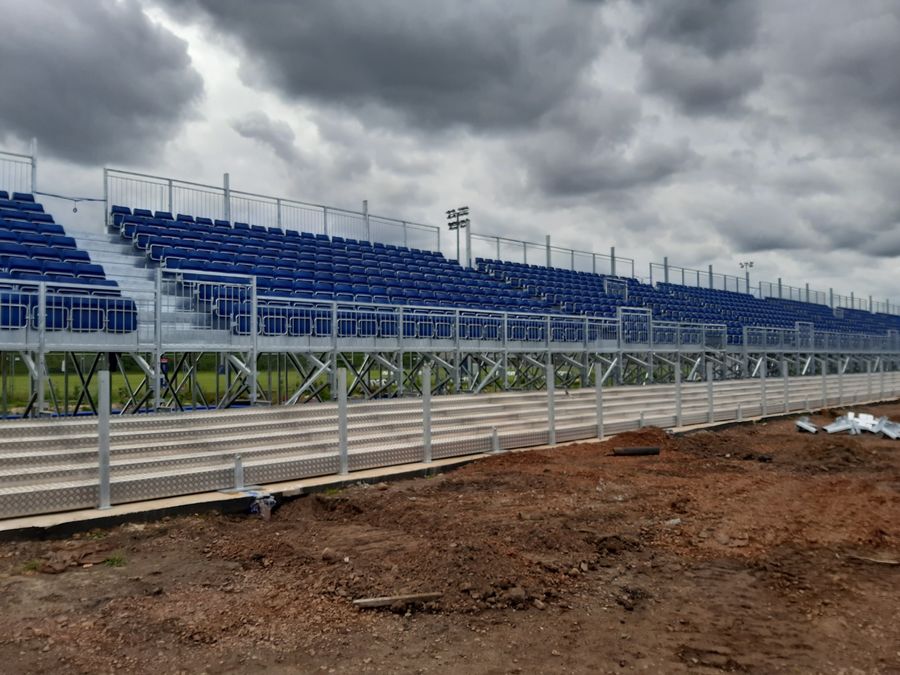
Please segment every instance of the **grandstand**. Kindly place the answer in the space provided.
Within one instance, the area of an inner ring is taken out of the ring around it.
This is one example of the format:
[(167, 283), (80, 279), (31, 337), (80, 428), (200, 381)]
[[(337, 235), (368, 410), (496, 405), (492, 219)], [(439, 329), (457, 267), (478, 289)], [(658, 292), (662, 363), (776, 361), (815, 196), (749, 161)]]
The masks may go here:
[[(75, 369), (79, 384), (87, 390), (100, 353), (120, 354), (128, 395), (118, 402), (126, 412), (333, 399), (338, 367), (351, 371), (350, 395), (369, 398), (419, 393), (424, 363), (435, 368), (435, 393), (498, 391), (541, 388), (547, 362), (563, 387), (590, 386), (599, 369), (617, 383), (671, 382), (677, 369), (688, 379), (701, 379), (709, 366), (718, 380), (787, 369), (792, 374), (880, 369), (894, 364), (900, 326), (896, 307), (838, 301), (835, 306), (765, 295), (763, 283), (744, 292), (716, 285), (711, 269), (708, 283), (670, 282), (667, 267), (663, 281), (649, 282), (633, 277), (633, 261), (605, 255), (609, 270), (597, 271), (598, 254), (591, 254), (592, 270), (576, 270), (576, 251), (566, 252), (569, 268), (553, 264), (548, 240), (546, 265), (526, 264), (529, 244), (506, 258), (477, 258), (472, 269), (441, 253), (437, 227), (211, 186), (109, 169), (104, 172), (106, 222), (89, 231), (66, 231), (31, 193), (27, 179), (0, 194), (0, 338), (8, 374), (27, 368), (31, 394), (24, 415), (70, 414), (55, 394), (45, 364), (55, 356)], [(214, 370), (217, 391), (214, 397), (197, 385), (198, 374)], [(83, 395), (75, 411), (94, 409), (92, 397)], [(13, 412), (4, 395), (4, 415)], [(265, 366), (265, 387), (258, 377)]]
[[(0, 514), (8, 516), (98, 503), (127, 501), (212, 489), (244, 475), (238, 452), (247, 455), (246, 475), (263, 482), (590, 437), (651, 422), (667, 426), (738, 419), (855, 400), (877, 400), (894, 395), (900, 382), (900, 318), (895, 305), (787, 288), (762, 282), (741, 292), (734, 278), (681, 270), (682, 283), (673, 283), (667, 261), (661, 282), (636, 278), (631, 259), (552, 247), (477, 234), (474, 241), (493, 245), (494, 257), (476, 257), (472, 268), (442, 253), (438, 227), (234, 190), (229, 185), (211, 186), (111, 169), (104, 170), (102, 212), (90, 227), (61, 225), (45, 205), (58, 197), (34, 191), (34, 158), (0, 153), (0, 177), (15, 176), (0, 192), (0, 415), (19, 419), (1, 457)], [(65, 418), (98, 414), (102, 429), (113, 412), (111, 466), (97, 476), (95, 421)], [(546, 265), (533, 264), (535, 252), (546, 255)], [(160, 412), (190, 412), (182, 415), (130, 415)]]

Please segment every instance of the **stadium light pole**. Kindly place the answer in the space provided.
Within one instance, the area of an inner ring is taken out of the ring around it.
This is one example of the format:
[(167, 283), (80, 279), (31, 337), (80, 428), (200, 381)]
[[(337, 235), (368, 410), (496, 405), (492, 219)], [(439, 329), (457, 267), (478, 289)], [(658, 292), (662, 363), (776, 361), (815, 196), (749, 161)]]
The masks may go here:
[[(456, 231), (456, 257), (458, 262), (461, 263), (460, 254), (460, 229), (468, 228), (470, 222), (468, 218), (469, 210), (469, 206), (464, 206), (446, 211), (448, 225), (448, 229)], [(470, 261), (468, 266), (471, 266)]]
[(750, 295), (750, 269), (752, 269), (754, 265), (754, 261), (741, 261), (739, 264), (740, 268), (744, 270), (745, 276), (745, 282), (746, 292)]

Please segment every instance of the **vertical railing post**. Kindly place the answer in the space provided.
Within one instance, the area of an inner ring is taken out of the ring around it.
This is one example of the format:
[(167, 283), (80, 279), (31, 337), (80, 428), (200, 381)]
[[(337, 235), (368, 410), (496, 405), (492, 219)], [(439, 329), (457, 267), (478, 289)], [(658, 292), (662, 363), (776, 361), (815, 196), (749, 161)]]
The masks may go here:
[(112, 223), (112, 219), (110, 211), (109, 196), (109, 180), (108, 169), (104, 166), (103, 172), (104, 206), (105, 210), (104, 219), (105, 224), (109, 227)]
[(838, 397), (839, 405), (844, 405), (843, 382), (843, 376), (844, 366), (842, 362), (839, 357), (838, 362)]
[(30, 180), (31, 184), (30, 188), (30, 192), (34, 193), (37, 189), (37, 167), (38, 159), (37, 155), (38, 151), (38, 143), (37, 138), (31, 138), (31, 173)]
[(234, 487), (235, 491), (243, 491), (245, 486), (244, 483), (244, 469), (242, 457), (239, 453), (234, 456)]
[[(168, 178), (167, 183), (167, 211), (174, 215), (173, 210), (173, 206), (174, 202), (173, 197), (173, 180)], [(226, 217), (226, 221), (231, 219)]]
[(223, 185), (224, 189), (223, 193), (224, 205), (224, 219), (230, 221), (231, 219), (231, 205), (230, 176), (228, 172), (223, 175)]
[(715, 421), (714, 404), (714, 366), (710, 361), (706, 365), (707, 392), (708, 400), (708, 421), (711, 425)]
[(368, 209), (368, 200), (363, 200), (363, 212), (364, 222), (366, 237), (366, 241), (372, 242), (371, 235), (371, 231), (369, 214)]
[(432, 377), (430, 363), (426, 363), (422, 368), (421, 372), (422, 384), (421, 388), (422, 392), (423, 420), (423, 463), (432, 463), (431, 409)]
[(278, 228), (282, 228), (282, 202), (280, 198), (276, 198), (276, 223)]
[(329, 235), (328, 212), (328, 206), (323, 207), (323, 233), (327, 236)]
[(158, 412), (161, 407), (162, 391), (162, 381), (161, 362), (163, 354), (162, 339), (162, 304), (163, 300), (162, 287), (162, 268), (157, 267), (155, 276), (154, 299), (154, 329), (155, 363), (152, 370), (154, 374), (154, 411)]
[(617, 276), (616, 269), (616, 261), (615, 246), (610, 247), (610, 276)]
[(46, 282), (39, 282), (38, 287), (38, 349), (35, 367), (37, 378), (37, 397), (34, 416), (39, 418), (43, 415), (46, 395), (46, 383), (48, 376), (45, 360), (46, 342), (46, 321), (47, 287)]
[(764, 353), (761, 357), (760, 368), (760, 386), (761, 416), (765, 418), (768, 414), (767, 387), (766, 385), (767, 375), (768, 358)]
[(592, 253), (592, 272), (593, 274), (597, 274), (596, 258), (596, 253)]
[(546, 371), (548, 418), (548, 445), (556, 445), (555, 396), (555, 374), (552, 357), (552, 354), (548, 352), (547, 358)]
[(109, 509), (111, 504), (110, 481), (110, 377), (108, 356), (104, 353), (101, 357), (101, 368), (98, 374), (98, 408), (97, 412), (98, 436), (98, 449), (99, 509)]
[(546, 268), (552, 267), (551, 242), (551, 237), (548, 233), (545, 237)]
[(338, 368), (337, 373), (338, 430), (339, 434), (339, 471), (341, 475), (347, 475), (349, 471), (348, 442), (348, 412), (347, 389), (347, 373), (345, 368)]
[(603, 393), (603, 383), (604, 375), (602, 362), (598, 361), (595, 364), (595, 401), (597, 425), (597, 438), (602, 441), (604, 437)]
[(789, 404), (789, 373), (787, 360), (783, 358), (782, 361), (783, 396), (783, 409), (784, 413), (788, 413), (790, 409)]
[(496, 259), (499, 260), (501, 259), (500, 244), (500, 238), (498, 235), (496, 238), (495, 236), (496, 244)]
[(713, 290), (714, 286), (714, 277), (713, 266), (710, 264), (708, 267), (708, 288)]
[(259, 327), (258, 308), (258, 294), (257, 279), (255, 276), (251, 278), (251, 305), (250, 309), (251, 345), (250, 361), (247, 365), (249, 369), (249, 394), (251, 404), (255, 404), (257, 400), (257, 364), (258, 342)]
[(663, 279), (665, 284), (669, 284), (669, 263), (668, 258), (666, 255), (663, 260)]
[(824, 356), (821, 360), (821, 404), (823, 409), (828, 406), (828, 384), (827, 379), (828, 375), (827, 360)]
[(682, 376), (680, 359), (680, 355), (676, 360), (674, 376), (675, 376), (675, 424), (676, 428), (681, 427), (683, 419), (683, 402), (682, 397), (683, 393), (682, 388)]
[(870, 401), (872, 400), (872, 367), (871, 360), (867, 359), (866, 364), (867, 396), (867, 400)]
[(879, 400), (885, 400), (885, 366), (884, 357), (882, 356), (879, 360), (880, 382), (880, 393)]
[(402, 236), (403, 246), (406, 247), (408, 246), (408, 229), (406, 221), (402, 221)]

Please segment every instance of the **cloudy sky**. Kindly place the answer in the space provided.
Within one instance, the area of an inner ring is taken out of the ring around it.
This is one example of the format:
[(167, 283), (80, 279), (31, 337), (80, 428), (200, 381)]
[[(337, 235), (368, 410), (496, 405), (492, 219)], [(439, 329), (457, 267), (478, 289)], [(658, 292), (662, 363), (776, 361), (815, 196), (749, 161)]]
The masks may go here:
[(555, 244), (633, 257), (637, 275), (646, 277), (648, 263), (669, 256), (670, 263), (737, 274), (739, 260), (755, 261), (754, 277), (900, 300), (900, 0), (471, 0), (464, 2), (368, 0), (0, 0), (5, 26), (0, 46), (0, 148), (26, 150), (29, 139), (38, 138), (41, 189), (75, 195), (102, 195), (101, 168), (106, 165), (215, 184), (227, 170), (235, 188), (357, 209), (368, 198), (372, 212), (440, 225), (445, 208), (465, 203), (471, 207), (474, 231), (539, 241), (549, 232)]

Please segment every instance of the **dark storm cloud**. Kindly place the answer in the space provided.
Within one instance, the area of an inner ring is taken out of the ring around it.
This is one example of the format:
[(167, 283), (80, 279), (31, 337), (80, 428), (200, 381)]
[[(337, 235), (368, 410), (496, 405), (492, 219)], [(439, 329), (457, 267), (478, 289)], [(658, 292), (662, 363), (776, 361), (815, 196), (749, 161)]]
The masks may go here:
[(643, 53), (644, 79), (643, 88), (672, 102), (684, 113), (690, 115), (722, 115), (739, 113), (745, 110), (744, 98), (762, 84), (763, 76), (759, 66), (744, 58), (726, 57), (715, 59), (695, 50), (683, 50), (660, 46), (648, 46)]
[(827, 136), (830, 142), (838, 144), (847, 139), (855, 142), (867, 136), (878, 145), (891, 134), (890, 141), (896, 143), (900, 129), (900, 78), (897, 73), (900, 62), (900, 0), (861, 0), (857, 3), (822, 6), (810, 3), (804, 7), (809, 10), (807, 29), (795, 35), (789, 34), (785, 26), (777, 26), (778, 58), (783, 67), (786, 83), (784, 95), (793, 108), (792, 120), (798, 133), (815, 133)]
[(642, 140), (638, 129), (643, 116), (640, 100), (629, 92), (611, 90), (601, 91), (583, 84), (576, 95), (559, 103), (555, 109), (542, 116), (534, 129), (522, 134), (514, 144), (516, 155), (524, 160), (524, 168), (530, 188), (543, 195), (555, 198), (591, 197), (603, 194), (606, 199), (627, 200), (633, 191), (663, 183), (672, 176), (696, 164), (700, 160), (686, 141), (667, 144)]
[(252, 87), (273, 87), (290, 98), (334, 104), (359, 111), (368, 104), (391, 110), (418, 128), (433, 129), (462, 125), (478, 128), (503, 128), (531, 122), (568, 95), (584, 69), (595, 58), (604, 35), (594, 18), (595, 6), (556, 0), (537, 3), (503, 0), (475, 3), (431, 0), (364, 2), (357, 0), (331, 0), (327, 2), (247, 2), (243, 0), (164, 0), (175, 16), (202, 16), (217, 30), (233, 37), (242, 48), (241, 78)]
[(645, 0), (642, 4), (648, 12), (640, 33), (641, 42), (658, 41), (673, 43), (693, 48), (714, 58), (755, 45), (760, 20), (760, 0)]
[(644, 16), (640, 28), (631, 44), (641, 52), (643, 69), (642, 90), (661, 96), (688, 115), (733, 115), (742, 111), (746, 97), (763, 84), (763, 72), (752, 51), (757, 41), (761, 16), (759, 0), (637, 0)]
[(183, 119), (190, 114), (192, 104), (203, 92), (203, 81), (191, 64), (185, 42), (149, 20), (138, 5), (132, 1), (56, 2), (49, 0), (0, 0), (0, 16), (4, 17), (0, 48), (0, 80), (5, 91), (0, 96), (0, 137), (38, 138), (41, 151), (78, 163), (91, 164), (115, 161), (138, 163), (147, 156), (153, 156), (178, 129)]
[(295, 145), (295, 135), (289, 124), (281, 120), (274, 120), (261, 111), (254, 111), (232, 121), (231, 126), (237, 133), (243, 137), (257, 141), (270, 149), (281, 159), (289, 163), (298, 161), (300, 157), (298, 150)]

